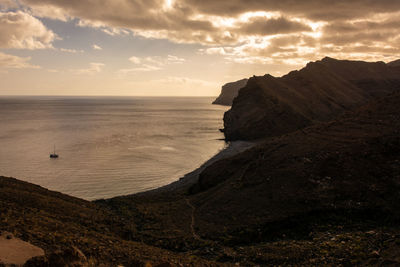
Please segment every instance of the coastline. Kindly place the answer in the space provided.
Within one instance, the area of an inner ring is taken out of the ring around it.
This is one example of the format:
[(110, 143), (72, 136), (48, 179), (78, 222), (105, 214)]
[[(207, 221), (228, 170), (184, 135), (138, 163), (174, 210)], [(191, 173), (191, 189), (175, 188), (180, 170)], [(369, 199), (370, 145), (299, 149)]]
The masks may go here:
[[(171, 183), (157, 188), (148, 190), (146, 191), (133, 194), (138, 196), (148, 194), (156, 193), (169, 192), (181, 189), (192, 185), (196, 183), (201, 172), (206, 168), (215, 162), (225, 158), (231, 157), (255, 146), (258, 143), (255, 141), (234, 141), (228, 143), (226, 147), (213, 156), (196, 169), (186, 174), (182, 177), (175, 181)], [(123, 196), (117, 196), (118, 198)]]

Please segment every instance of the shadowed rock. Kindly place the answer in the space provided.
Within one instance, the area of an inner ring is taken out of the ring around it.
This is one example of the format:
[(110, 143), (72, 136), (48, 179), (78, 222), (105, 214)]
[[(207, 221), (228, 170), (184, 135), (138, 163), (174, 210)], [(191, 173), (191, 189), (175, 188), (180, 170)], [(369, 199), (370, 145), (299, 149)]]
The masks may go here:
[(327, 121), (339, 115), (345, 111), (364, 104), (373, 97), (378, 97), (400, 89), (400, 69), (389, 66), (382, 62), (371, 63), (359, 61), (336, 60), (331, 58), (325, 58), (319, 61), (308, 63), (306, 67), (298, 71), (293, 71), (282, 77), (278, 78), (268, 75), (250, 78), (245, 87), (241, 89), (238, 96), (234, 99), (232, 108), (224, 114), (224, 131), (226, 140), (248, 140), (271, 136), (276, 136), (294, 131), (316, 122)]
[(239, 90), (245, 86), (248, 80), (249, 79), (243, 79), (238, 81), (225, 84), (222, 87), (220, 95), (216, 98), (212, 104), (217, 104), (222, 105), (231, 106), (234, 98), (238, 95)]
[(389, 66), (396, 67), (400, 66), (400, 59), (393, 61), (388, 63)]
[(399, 216), (400, 166), (398, 159), (400, 155), (400, 93), (397, 92), (328, 123), (321, 123), (280, 137), (268, 139), (259, 145), (234, 157), (217, 162), (205, 169), (200, 175), (199, 182), (190, 189), (193, 195), (192, 203), (202, 203), (197, 209), (197, 220), (200, 227), (199, 234), (203, 236), (217, 236), (216, 232), (224, 228), (233, 235), (243, 231), (242, 239), (246, 234), (244, 229), (264, 229), (264, 235), (269, 235), (276, 231), (309, 224), (308, 220), (322, 220), (326, 214), (344, 215), (353, 218), (373, 217)]

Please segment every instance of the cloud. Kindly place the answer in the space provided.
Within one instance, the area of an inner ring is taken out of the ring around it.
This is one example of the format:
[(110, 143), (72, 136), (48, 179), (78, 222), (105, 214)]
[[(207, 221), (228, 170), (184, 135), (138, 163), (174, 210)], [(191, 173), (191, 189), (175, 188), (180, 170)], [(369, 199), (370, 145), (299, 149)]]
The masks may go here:
[(9, 9), (18, 8), (18, 7), (17, 3), (12, 0), (0, 0), (0, 10), (7, 10)]
[(99, 46), (95, 44), (93, 44), (92, 47), (94, 50), (102, 50), (102, 47)]
[(33, 15), (37, 17), (44, 17), (49, 18), (55, 20), (67, 21), (71, 18), (68, 14), (63, 8), (55, 6), (47, 5), (37, 5), (33, 8), (31, 8), (32, 12)]
[(124, 74), (128, 74), (134, 72), (145, 72), (161, 70), (162, 68), (155, 66), (144, 64), (142, 66), (138, 67), (131, 68), (125, 69), (121, 69), (116, 73)]
[(286, 19), (288, 18), (283, 17), (268, 19), (264, 17), (252, 17), (248, 22), (240, 24), (238, 28), (238, 31), (244, 34), (253, 35), (262, 35), (260, 36), (278, 34), (295, 32), (308, 31), (312, 31), (311, 27), (297, 21), (293, 21)]
[(260, 11), (278, 12), (287, 14), (291, 16), (297, 16), (306, 17), (315, 20), (327, 20), (331, 21), (337, 19), (347, 19), (352, 18), (367, 17), (372, 14), (381, 13), (388, 13), (400, 10), (399, 2), (395, 0), (354, 0), (350, 1), (346, 0), (338, 0), (334, 1), (328, 0), (304, 0), (300, 1), (286, 0), (246, 0), (248, 1), (240, 0), (223, 1), (207, 0), (182, 0), (178, 3), (183, 3), (202, 13), (224, 16), (236, 16), (245, 12)]
[(185, 60), (184, 58), (180, 58), (176, 56), (172, 55), (168, 55), (165, 57), (156, 56), (148, 57), (144, 58), (142, 61), (148, 62), (148, 63), (159, 66), (163, 66), (171, 64), (181, 64), (185, 62)]
[(89, 74), (89, 75), (98, 73), (102, 71), (105, 65), (106, 64), (100, 63), (90, 63), (90, 66), (88, 68), (80, 69), (72, 69), (71, 71), (76, 74)]
[(168, 55), (166, 60), (168, 60), (166, 61), (170, 64), (178, 64), (182, 63), (186, 61), (184, 58), (180, 58), (176, 56), (170, 55)]
[(81, 53), (85, 52), (82, 50), (70, 49), (64, 48), (60, 48), (58, 49), (62, 52), (71, 53), (75, 54), (76, 53)]
[(130, 61), (135, 64), (140, 64), (142, 60), (142, 59), (138, 57), (133, 56), (129, 58), (129, 62)]
[(173, 64), (181, 64), (187, 61), (183, 58), (178, 57), (173, 55), (168, 55), (165, 57), (158, 56), (146, 57), (139, 57), (133, 56), (128, 59), (128, 60), (134, 64), (139, 66), (132, 68), (122, 69), (118, 71), (118, 73), (123, 74), (125, 74), (135, 72), (144, 72), (155, 71), (163, 69), (165, 66)]
[(113, 28), (107, 27), (103, 27), (102, 31), (107, 34), (112, 36), (119, 35), (128, 35), (130, 32), (128, 30), (124, 29)]
[(29, 57), (20, 57), (12, 55), (7, 54), (0, 52), (0, 68), (6, 68), (21, 69), (30, 68), (37, 69), (41, 67), (34, 65), (32, 65), (29, 61), (32, 59)]
[(160, 83), (161, 83), (185, 86), (189, 88), (195, 86), (200, 86), (211, 87), (215, 86), (215, 87), (219, 86), (219, 83), (198, 79), (194, 79), (186, 77), (185, 77), (170, 76), (162, 79), (155, 80), (155, 82)]
[[(19, 3), (36, 16), (62, 20), (76, 20), (79, 26), (96, 28), (110, 35), (131, 34), (148, 38), (166, 39), (178, 43), (193, 43), (203, 45), (202, 53), (217, 54), (230, 61), (246, 63), (259, 62), (271, 63), (296, 62), (316, 59), (328, 53), (334, 57), (353, 57), (357, 55), (367, 59), (367, 53), (375, 58), (379, 55), (384, 59), (398, 56), (397, 47), (400, 34), (399, 20), (400, 14), (400, 5), (398, 0), (335, 0), (304, 0), (300, 1), (286, 0), (234, 0), (226, 1), (204, 0), (128, 0), (75, 1), (55, 0), (20, 0)], [(153, 63), (144, 58), (139, 64), (146, 64), (148, 67), (138, 66), (143, 70), (159, 68), (168, 63), (155, 58)]]
[(45, 27), (42, 22), (29, 14), (21, 11), (15, 12), (0, 12), (0, 48), (30, 49), (37, 49), (52, 48), (52, 42), (55, 40), (56, 36), (53, 32)]

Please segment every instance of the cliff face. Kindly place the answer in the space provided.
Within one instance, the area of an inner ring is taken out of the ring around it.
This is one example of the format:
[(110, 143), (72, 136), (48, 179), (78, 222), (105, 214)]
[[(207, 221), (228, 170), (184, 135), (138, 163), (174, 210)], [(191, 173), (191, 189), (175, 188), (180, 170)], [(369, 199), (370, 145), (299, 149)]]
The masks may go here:
[(205, 236), (213, 236), (221, 228), (227, 229), (228, 235), (240, 235), (242, 239), (252, 234), (254, 238), (272, 235), (279, 229), (311, 224), (307, 220), (320, 220), (326, 216), (334, 216), (346, 214), (354, 219), (364, 213), (371, 218), (382, 215), (386, 212), (399, 217), (400, 164), (397, 162), (400, 155), (400, 93), (398, 92), (351, 112), (347, 113), (335, 121), (320, 123), (286, 135), (268, 139), (263, 143), (234, 157), (217, 162), (203, 171), (196, 186), (192, 187), (193, 202), (198, 203), (197, 218), (201, 233)]
[(238, 96), (234, 99), (232, 108), (224, 114), (224, 131), (226, 140), (248, 140), (271, 136), (276, 136), (294, 131), (316, 122), (329, 120), (345, 111), (365, 103), (373, 97), (382, 96), (390, 92), (400, 89), (400, 69), (389, 66), (382, 62), (370, 63), (358, 61), (348, 61), (325, 58), (320, 61), (310, 63), (304, 68), (299, 71), (294, 71), (282, 77), (278, 78), (268, 75), (250, 78), (245, 87), (241, 89)]
[(231, 106), (234, 98), (238, 95), (239, 90), (245, 86), (248, 80), (249, 79), (244, 79), (234, 82), (228, 83), (222, 86), (221, 92), (219, 96), (216, 98), (212, 104)]

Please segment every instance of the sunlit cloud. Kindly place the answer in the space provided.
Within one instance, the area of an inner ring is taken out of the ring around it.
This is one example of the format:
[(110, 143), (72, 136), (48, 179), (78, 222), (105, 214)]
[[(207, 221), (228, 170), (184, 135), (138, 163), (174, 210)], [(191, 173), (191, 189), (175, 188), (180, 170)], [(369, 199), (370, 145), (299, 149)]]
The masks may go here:
[(0, 48), (29, 49), (39, 49), (52, 48), (52, 42), (56, 39), (56, 35), (50, 30), (45, 27), (41, 21), (29, 14), (21, 11), (15, 12), (0, 12)]
[(102, 47), (98, 46), (100, 45), (93, 44), (92, 47), (92, 49), (97, 50), (102, 50)]
[(102, 71), (105, 65), (106, 64), (100, 63), (90, 63), (88, 68), (78, 69), (71, 69), (72, 72), (76, 74), (85, 74), (90, 75), (98, 73)]
[[(350, 1), (340, 0), (332, 2), (307, 0), (295, 2), (290, 0), (272, 1), (245, 1), (235, 0), (231, 1), (159, 0), (152, 0), (144, 2), (134, 1), (118, 1), (104, 0), (104, 5), (92, 5), (90, 1), (72, 2), (57, 0), (23, 0), (19, 2), (29, 8), (35, 16), (52, 18), (64, 21), (75, 18), (79, 26), (96, 28), (110, 35), (132, 34), (154, 39), (167, 39), (177, 43), (196, 43), (208, 46), (208, 48), (201, 48), (207, 53), (224, 55), (227, 59), (242, 62), (251, 57), (251, 62), (268, 62), (290, 56), (308, 58), (312, 52), (317, 58), (328, 45), (353, 47), (356, 42), (364, 45), (363, 49), (366, 53), (374, 52), (397, 53), (393, 42), (399, 34), (399, 23), (396, 14), (400, 14), (400, 4), (390, 0), (374, 1), (360, 0)], [(295, 34), (304, 40), (290, 45), (291, 47), (276, 45), (273, 40), (279, 38), (291, 38)], [(150, 66), (159, 66), (166, 63), (145, 62)], [(264, 43), (254, 42), (254, 36), (261, 37)], [(381, 40), (379, 46), (368, 43)], [(287, 51), (298, 46), (296, 51)], [(312, 40), (304, 43), (307, 38)], [(383, 50), (382, 47), (390, 47)], [(340, 53), (346, 53), (343, 49)], [(152, 68), (141, 68), (148, 70)]]
[(0, 68), (17, 69), (27, 69), (25, 68), (39, 69), (40, 67), (36, 65), (32, 65), (30, 62), (31, 58), (29, 57), (20, 57), (3, 53), (0, 52)]
[(133, 56), (129, 58), (129, 62), (130, 61), (135, 64), (140, 64), (142, 61), (142, 59), (138, 57)]
[(120, 74), (126, 74), (134, 72), (142, 72), (157, 71), (163, 69), (165, 66), (173, 64), (181, 64), (187, 61), (183, 58), (178, 57), (173, 55), (168, 55), (165, 57), (155, 56), (143, 57), (139, 57), (133, 56), (128, 59), (131, 62), (136, 65), (140, 65), (132, 68), (129, 68), (121, 69), (117, 72)]
[[(236, 0), (226, 1), (204, 0), (150, 0), (146, 1), (132, 0), (73, 1), (57, 0), (0, 0), (0, 48), (5, 50), (22, 49), (29, 50), (42, 49), (42, 51), (20, 51), (25, 54), (31, 52), (32, 62), (38, 60), (44, 69), (66, 69), (65, 74), (93, 75), (100, 72), (109, 79), (128, 80), (132, 77), (151, 79), (170, 84), (174, 82), (182, 85), (186, 80), (175, 77), (201, 75), (203, 71), (215, 77), (234, 74), (239, 75), (239, 69), (249, 74), (253, 72), (273, 72), (275, 67), (282, 72), (326, 56), (342, 59), (352, 59), (374, 61), (378, 60), (389, 61), (399, 58), (400, 28), (400, 4), (393, 0), (347, 0), (327, 1), (306, 0), (302, 1), (284, 0)], [(28, 57), (13, 58), (15, 66), (35, 67)], [(84, 43), (73, 33), (89, 33), (96, 37)], [(71, 66), (77, 66), (72, 60), (78, 60), (79, 64), (83, 62), (99, 62), (73, 70)], [(47, 50), (49, 57), (45, 60), (37, 54)], [(82, 49), (99, 51), (104, 47), (108, 48), (96, 53), (83, 53)], [(162, 74), (173, 78), (160, 78)], [(181, 74), (182, 69), (187, 73)]]
[(196, 79), (185, 77), (170, 76), (165, 78), (156, 80), (156, 82), (164, 83), (168, 84), (172, 84), (177, 85), (175, 84), (186, 86), (218, 86), (219, 84), (215, 82), (205, 81), (207, 80)]
[(144, 64), (139, 67), (129, 68), (125, 69), (121, 69), (116, 73), (123, 74), (127, 74), (137, 72), (147, 72), (161, 70), (162, 68), (156, 66), (145, 64)]
[(103, 26), (102, 31), (105, 33), (111, 36), (122, 35), (129, 35), (130, 33), (131, 32), (125, 29), (112, 28), (106, 27), (104, 28)]
[(77, 53), (82, 53), (85, 51), (81, 50), (72, 49), (64, 48), (59, 48), (60, 51), (63, 52), (76, 54)]

